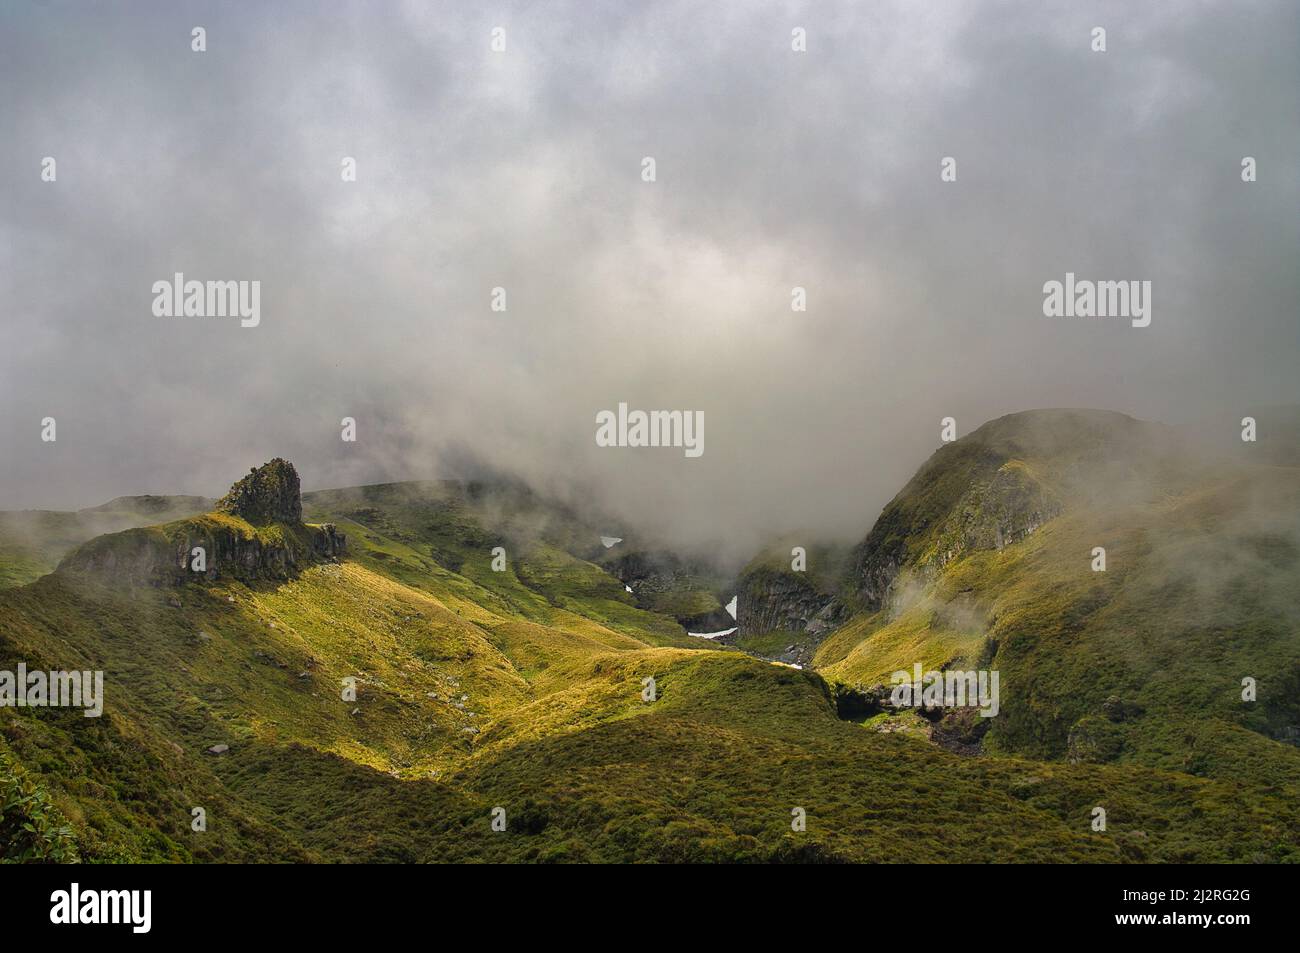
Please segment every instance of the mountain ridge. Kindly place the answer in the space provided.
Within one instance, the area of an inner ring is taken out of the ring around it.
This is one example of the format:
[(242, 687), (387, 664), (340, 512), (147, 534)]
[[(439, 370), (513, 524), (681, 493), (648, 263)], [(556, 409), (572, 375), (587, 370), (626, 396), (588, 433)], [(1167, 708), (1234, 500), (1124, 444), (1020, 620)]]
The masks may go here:
[[(303, 523), (252, 523), (232, 513), (209, 514), (85, 542), (54, 572), (0, 593), (0, 669), (19, 658), (32, 666), (105, 670), (105, 716), (90, 720), (73, 710), (0, 708), (0, 787), (20, 783), (43, 798), (41, 832), (21, 849), (88, 860), (685, 861), (1285, 861), (1300, 858), (1300, 756), (1286, 733), (1300, 722), (1294, 596), (1288, 590), (1300, 548), (1278, 515), (1300, 513), (1293, 469), (1171, 469), (1140, 447), (1141, 477), (1108, 499), (1088, 479), (1116, 469), (1043, 452), (1002, 478), (1006, 434), (995, 428), (991, 445), (939, 452), (956, 467), (899, 494), (892, 528), (908, 527), (899, 567), (878, 604), (863, 600), (853, 551), (808, 547), (811, 574), (797, 578), (850, 613), (807, 646), (812, 669), (801, 671), (686, 634), (673, 611), (659, 612), (609, 570), (666, 580), (659, 596), (725, 590), (658, 557), (622, 560), (599, 541), (604, 529), (522, 492), (448, 483), (386, 484), (300, 494)], [(102, 565), (94, 555), (136, 542), (169, 561), (216, 524), (247, 539), (334, 524), (347, 549), (273, 572), (238, 573), (239, 555), (216, 547), (216, 573), (190, 573), (158, 587), (150, 573)], [(995, 725), (881, 709), (870, 690), (896, 666), (955, 664), (1002, 669), (1004, 701)], [(790, 571), (784, 545), (752, 561), (753, 578), (779, 581)], [(1026, 533), (1014, 531), (1052, 493), (1064, 508)], [(740, 647), (761, 656), (789, 634), (775, 627)], [(1259, 702), (1233, 700), (1242, 671), (1259, 677)], [(1088, 570), (1092, 542), (1107, 546), (1107, 572)], [(1091, 829), (1095, 806), (1107, 807), (1109, 832)], [(206, 808), (208, 832), (191, 831), (193, 807)], [(791, 829), (793, 809), (807, 811), (807, 831)], [(510, 819), (503, 834), (491, 828), (497, 807)], [(1184, 579), (1176, 568), (1217, 566)]]

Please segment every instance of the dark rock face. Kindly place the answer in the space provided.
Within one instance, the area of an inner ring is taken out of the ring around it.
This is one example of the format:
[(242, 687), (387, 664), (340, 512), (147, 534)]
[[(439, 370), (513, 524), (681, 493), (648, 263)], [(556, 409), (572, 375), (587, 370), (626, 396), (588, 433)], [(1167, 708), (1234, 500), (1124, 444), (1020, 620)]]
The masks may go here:
[(895, 583), (905, 568), (930, 579), (953, 559), (975, 550), (998, 550), (1021, 541), (1064, 510), (1061, 500), (1024, 466), (981, 448), (954, 446), (936, 453), (897, 497), (887, 505), (865, 541), (855, 549), (855, 574), (858, 596), (863, 606), (873, 610), (889, 605)]
[(733, 627), (736, 623), (718, 604), (725, 596), (719, 588), (727, 582), (716, 569), (701, 561), (682, 557), (670, 552), (654, 550), (640, 551), (626, 552), (609, 551), (597, 554), (592, 560), (632, 589), (639, 606), (670, 615), (688, 631), (710, 632)]
[(827, 634), (843, 622), (848, 613), (847, 607), (833, 594), (820, 589), (804, 572), (786, 571), (764, 567), (744, 572), (737, 583), (737, 617), (738, 635), (720, 640), (728, 644), (736, 643), (737, 639), (776, 633), (787, 634), (789, 642), (783, 650), (772, 650), (769, 657), (777, 661), (804, 666), (810, 665), (815, 651)]
[[(169, 526), (167, 536), (147, 529), (136, 529), (101, 537), (77, 549), (62, 561), (58, 570), (130, 585), (176, 586), (195, 581), (214, 581), (233, 577), (247, 582), (290, 579), (305, 567), (319, 561), (336, 561), (346, 553), (346, 538), (331, 524), (299, 526), (290, 540), (266, 541), (225, 526), (216, 529), (197, 521), (184, 521)], [(193, 551), (197, 546), (204, 550), (204, 569), (200, 572), (193, 568)]]
[(234, 578), (248, 582), (290, 579), (312, 563), (337, 560), (346, 553), (346, 538), (333, 524), (313, 525), (303, 524), (297, 472), (286, 460), (276, 458), (239, 481), (217, 505), (217, 510), (266, 528), (253, 531), (240, 524), (200, 517), (98, 537), (69, 554), (58, 566), (61, 572), (87, 575), (130, 585), (179, 586), (188, 582)]
[[(318, 526), (304, 526), (301, 537), (305, 545), (272, 543), (224, 529), (211, 533), (187, 533), (175, 540), (175, 568), (168, 574), (176, 584), (199, 577), (209, 580), (231, 577), (247, 581), (262, 579), (282, 580), (291, 578), (307, 565), (319, 560), (335, 560), (346, 552), (346, 539), (332, 523)], [(196, 545), (205, 548), (206, 568), (202, 575), (190, 569), (191, 553)]]
[(737, 623), (744, 634), (763, 634), (774, 631), (807, 632), (812, 635), (822, 635), (831, 628), (832, 619), (823, 616), (835, 601), (833, 596), (819, 591), (812, 585), (793, 573), (760, 570), (744, 577), (739, 586), (737, 610)]
[(677, 621), (689, 632), (716, 632), (736, 627), (738, 623), (723, 608), (712, 611), (678, 618)]
[(216, 510), (240, 517), (255, 525), (277, 522), (302, 523), (302, 514), (299, 476), (292, 464), (281, 458), (275, 458), (262, 466), (251, 470), (249, 474), (234, 484), (228, 494), (217, 502)]

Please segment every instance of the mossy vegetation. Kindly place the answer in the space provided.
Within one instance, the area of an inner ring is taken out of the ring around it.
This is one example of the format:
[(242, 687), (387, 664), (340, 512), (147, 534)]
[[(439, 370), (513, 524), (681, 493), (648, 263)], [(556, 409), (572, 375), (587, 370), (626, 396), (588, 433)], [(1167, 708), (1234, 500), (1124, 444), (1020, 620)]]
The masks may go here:
[[(1034, 445), (1005, 424), (945, 450), (969, 480), (974, 460), (985, 470), (971, 491), (942, 493), (944, 467), (932, 464), (887, 511), (891, 528), (872, 532), (908, 540), (882, 606), (858, 614), (820, 645), (814, 664), (827, 678), (865, 687), (889, 682), (890, 673), (920, 663), (926, 668), (997, 669), (1001, 679), (1001, 709), (984, 738), (983, 751), (1051, 761), (1140, 766), (1199, 777), (1217, 777), (1256, 792), (1285, 789), (1295, 796), (1300, 773), (1295, 674), (1300, 643), (1300, 472), (1290, 467), (1189, 464), (1178, 467), (1166, 436), (1121, 421), (1103, 460), (1087, 457), (1094, 418), (1085, 418), (1088, 427), (1066, 447)], [(1015, 539), (952, 542), (953, 526), (1007, 525), (1044, 506), (1045, 499), (1063, 511)], [(1025, 462), (1000, 458), (1007, 449), (1053, 455)], [(990, 494), (985, 489), (1013, 469), (1017, 480)], [(1243, 698), (1246, 679), (1257, 685), (1257, 701)], [(1105, 550), (1105, 570), (1094, 571), (1097, 546)], [(911, 519), (920, 520), (921, 532), (906, 532)], [(1106, 477), (1118, 482), (1107, 492), (1101, 484)]]
[[(1256, 472), (1124, 507), (1076, 506), (1002, 548), (972, 548), (895, 586), (896, 600), (858, 615), (820, 644), (816, 671), (798, 671), (688, 637), (672, 616), (646, 608), (602, 567), (597, 528), (522, 491), (433, 482), (306, 494), (303, 517), (347, 533), (347, 554), (336, 560), (312, 554), (310, 525), (211, 514), (95, 539), (58, 571), (0, 594), (0, 665), (104, 670), (104, 717), (57, 709), (0, 709), (0, 792), (22, 790), (23, 806), (0, 819), (44, 816), (36, 844), (3, 826), (9, 856), (91, 861), (397, 861), (1248, 862), (1300, 860), (1300, 758), (1281, 737), (1294, 718), (1300, 659), (1295, 643), (1297, 552), (1291, 533), (1256, 514), (1300, 511), (1300, 486), (1288, 474)], [(1002, 671), (1002, 710), (976, 758), (935, 745), (924, 717), (873, 710), (845, 685), (874, 682), (916, 662), (937, 666), (959, 661)], [(167, 581), (130, 572), (139, 551), (170, 552), (200, 534), (300, 554), (283, 574), (225, 572)], [(1049, 466), (1011, 468), (1016, 485), (1064, 493)], [(760, 655), (788, 637), (778, 628), (745, 646)], [(1259, 703), (1240, 702), (1240, 676), (1259, 679)], [(1107, 546), (1107, 572), (1087, 571), (1092, 545)], [(1094, 807), (1106, 807), (1108, 831), (1091, 830)], [(493, 808), (504, 808), (507, 830), (493, 831)], [(192, 829), (193, 809), (204, 809), (207, 831)], [(791, 829), (796, 808), (807, 814), (806, 831)]]
[(20, 511), (0, 512), (0, 589), (26, 584), (52, 571), (66, 554), (81, 543), (101, 535), (201, 514), (212, 508), (212, 500), (191, 496), (140, 496), (119, 498), (102, 505), (73, 512), (45, 511)]
[(0, 862), (31, 862), (70, 863), (79, 861), (72, 830), (43, 787), (32, 774), (13, 761), (4, 749), (0, 747)]

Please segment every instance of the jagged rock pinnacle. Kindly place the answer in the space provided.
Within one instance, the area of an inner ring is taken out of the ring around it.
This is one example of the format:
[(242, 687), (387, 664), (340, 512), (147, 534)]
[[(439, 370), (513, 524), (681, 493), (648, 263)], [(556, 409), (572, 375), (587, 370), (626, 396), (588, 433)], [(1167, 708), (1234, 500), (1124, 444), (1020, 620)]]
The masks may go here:
[(254, 524), (277, 522), (301, 523), (302, 517), (299, 477), (293, 465), (282, 458), (275, 458), (262, 466), (251, 469), (249, 475), (236, 482), (231, 489), (217, 504), (217, 510), (240, 517)]

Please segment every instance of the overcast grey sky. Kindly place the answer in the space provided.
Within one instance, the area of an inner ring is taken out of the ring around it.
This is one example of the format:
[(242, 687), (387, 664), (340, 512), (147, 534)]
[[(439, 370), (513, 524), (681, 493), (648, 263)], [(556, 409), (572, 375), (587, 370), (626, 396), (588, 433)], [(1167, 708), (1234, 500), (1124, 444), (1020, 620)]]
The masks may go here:
[[(0, 11), (0, 289), (0, 508), (80, 508), (123, 493), (218, 493), (250, 467), (278, 454), (295, 461), (308, 488), (440, 476), (467, 456), (606, 504), (687, 541), (723, 535), (738, 545), (793, 526), (857, 537), (939, 440), (939, 418), (954, 415), (962, 433), (1001, 413), (1042, 406), (1099, 406), (1153, 419), (1240, 418), (1239, 406), (1300, 402), (1300, 180), (1300, 5), (1288, 2), (998, 3), (133, 3), (6, 3)], [(705, 454), (596, 447), (594, 414), (618, 405), (705, 412)], [(261, 326), (241, 329), (236, 318), (155, 318), (151, 285), (179, 270), (189, 278), (262, 281)], [(1152, 281), (1153, 323), (1043, 317), (1043, 284), (1065, 276)], [(940, 157), (957, 158), (957, 182), (940, 182)], [(791, 312), (791, 287), (807, 287), (808, 312)], [(357, 418), (358, 442), (340, 441), (341, 417)], [(1258, 182), (1241, 182), (1241, 158), (1257, 157)], [(507, 288), (508, 312), (489, 310), (492, 287)], [(57, 418), (57, 443), (39, 440), (44, 416)], [(42, 157), (57, 158), (57, 182), (41, 181)], [(341, 181), (342, 157), (357, 158), (357, 182)], [(207, 52), (191, 52), (192, 27), (206, 28)], [(1092, 27), (1107, 29), (1107, 52), (1092, 52)], [(642, 157), (656, 158), (657, 182), (641, 181)], [(807, 52), (791, 51), (792, 28), (807, 30)], [(495, 26), (506, 28), (506, 51), (489, 48)]]

